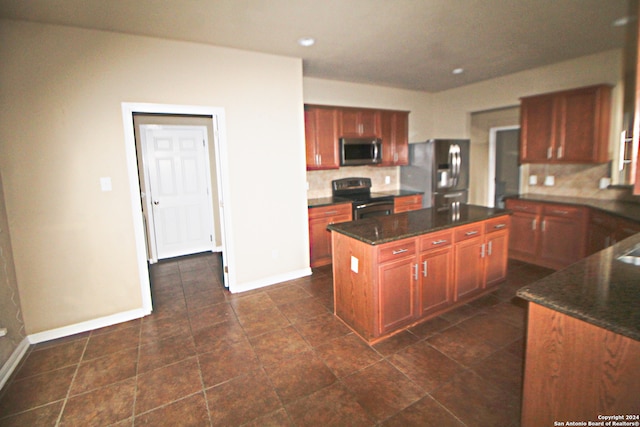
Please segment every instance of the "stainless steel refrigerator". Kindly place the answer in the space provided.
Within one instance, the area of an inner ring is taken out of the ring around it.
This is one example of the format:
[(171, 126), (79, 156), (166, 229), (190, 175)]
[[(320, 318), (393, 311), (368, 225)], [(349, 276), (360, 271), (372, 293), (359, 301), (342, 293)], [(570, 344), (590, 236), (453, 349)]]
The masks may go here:
[(433, 207), (439, 210), (447, 210), (459, 203), (467, 203), (468, 198), (470, 141), (465, 139), (434, 139), (423, 142), (409, 144), (409, 166), (401, 166), (400, 185), (402, 190), (420, 191), (424, 192), (423, 207)]

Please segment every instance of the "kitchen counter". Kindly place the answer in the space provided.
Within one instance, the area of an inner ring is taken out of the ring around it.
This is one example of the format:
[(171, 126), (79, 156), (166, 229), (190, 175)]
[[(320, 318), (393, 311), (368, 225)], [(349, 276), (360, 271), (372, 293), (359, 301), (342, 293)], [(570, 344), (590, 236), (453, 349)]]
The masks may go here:
[(531, 201), (572, 205), (584, 206), (597, 209), (618, 216), (622, 218), (640, 222), (640, 204), (631, 202), (573, 197), (557, 196), (549, 196), (533, 194), (525, 194), (523, 195), (506, 197), (506, 198), (526, 200)]
[(640, 245), (640, 235), (635, 235), (617, 244), (592, 255), (519, 290), (517, 294), (521, 298), (630, 338), (640, 341), (640, 266), (630, 265), (616, 259), (620, 256)]
[[(349, 198), (329, 196), (328, 197), (314, 198), (308, 199), (308, 206), (309, 208), (333, 205), (343, 203), (350, 203), (352, 202)], [(418, 191), (402, 190), (390, 190), (392, 191), (375, 192), (371, 193), (377, 196), (386, 196), (397, 197), (410, 196), (423, 193)]]
[(629, 419), (638, 422), (640, 386), (640, 266), (627, 264), (616, 259), (640, 245), (639, 233), (518, 290), (517, 295), (529, 301), (528, 308), (521, 426), (526, 427), (556, 425), (559, 420), (598, 422), (603, 414), (635, 414)]
[(329, 225), (328, 229), (345, 235), (370, 245), (377, 245), (424, 234), (508, 214), (508, 210), (472, 205), (461, 205), (458, 212), (448, 211), (437, 212), (434, 208), (421, 209), (387, 216), (376, 217), (350, 222), (333, 224)]

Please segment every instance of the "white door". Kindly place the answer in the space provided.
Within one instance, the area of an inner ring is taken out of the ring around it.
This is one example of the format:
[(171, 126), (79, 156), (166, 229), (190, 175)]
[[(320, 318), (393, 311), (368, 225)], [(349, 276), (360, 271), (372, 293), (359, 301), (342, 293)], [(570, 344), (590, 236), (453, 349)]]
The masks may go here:
[(148, 185), (146, 199), (146, 206), (149, 212), (149, 226), (150, 255), (151, 261), (214, 250), (213, 221), (213, 212), (211, 199), (207, 133), (206, 126), (175, 126), (141, 125), (142, 149), (144, 153), (145, 173)]

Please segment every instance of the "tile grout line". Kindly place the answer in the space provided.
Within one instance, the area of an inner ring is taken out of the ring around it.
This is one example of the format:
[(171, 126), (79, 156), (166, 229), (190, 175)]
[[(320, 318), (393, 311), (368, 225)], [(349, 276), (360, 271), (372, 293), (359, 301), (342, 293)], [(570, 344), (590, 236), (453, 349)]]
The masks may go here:
[(71, 392), (73, 386), (80, 368), (83, 359), (87, 349), (92, 333), (90, 333), (86, 340), (75, 370), (70, 383), (56, 422), (56, 427), (60, 426), (64, 412), (68, 403)]

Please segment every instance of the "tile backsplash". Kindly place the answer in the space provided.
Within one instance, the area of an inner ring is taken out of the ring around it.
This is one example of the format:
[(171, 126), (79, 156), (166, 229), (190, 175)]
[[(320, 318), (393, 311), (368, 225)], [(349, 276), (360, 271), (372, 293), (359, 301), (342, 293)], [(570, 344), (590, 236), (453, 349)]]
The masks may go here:
[[(331, 181), (337, 179), (351, 177), (366, 177), (371, 179), (372, 183), (372, 191), (376, 192), (396, 190), (399, 188), (399, 167), (383, 167), (357, 166), (355, 167), (344, 167), (339, 169), (315, 171), (307, 171), (307, 181), (308, 185), (307, 198), (313, 198), (326, 197), (331, 196), (332, 192), (331, 187)], [(389, 183), (385, 184), (386, 177), (389, 177)]]
[[(619, 187), (600, 189), (599, 185), (601, 178), (610, 177), (610, 164), (582, 165), (583, 164), (564, 165), (542, 164), (529, 164), (523, 172), (524, 180), (522, 187), (523, 193), (557, 196), (580, 197), (598, 199), (619, 200), (640, 201), (637, 197), (631, 196), (629, 188), (617, 188)], [(538, 181), (536, 185), (529, 185), (528, 178), (535, 174)], [(544, 185), (545, 178), (552, 176), (554, 182), (552, 186)]]

